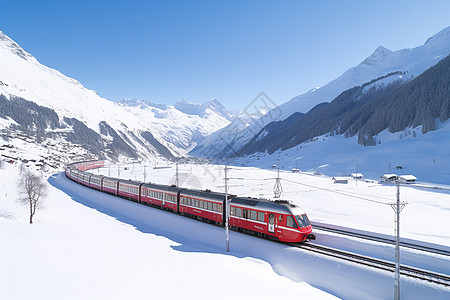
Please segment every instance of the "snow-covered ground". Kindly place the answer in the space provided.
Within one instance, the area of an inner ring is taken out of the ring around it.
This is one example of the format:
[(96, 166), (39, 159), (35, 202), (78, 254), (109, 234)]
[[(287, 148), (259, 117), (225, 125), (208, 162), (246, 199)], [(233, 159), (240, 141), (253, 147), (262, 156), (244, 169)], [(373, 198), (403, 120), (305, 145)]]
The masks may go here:
[[(231, 252), (226, 254), (224, 229), (88, 189), (68, 180), (62, 173), (52, 175), (48, 180), (50, 186), (44, 209), (38, 211), (33, 225), (28, 224), (27, 208), (17, 203), (17, 167), (7, 165), (0, 173), (0, 241), (0, 298), (5, 299), (174, 299), (185, 298), (252, 299), (295, 298), (299, 295), (307, 299), (391, 299), (393, 294), (393, 274), (374, 270), (239, 233), (231, 232)], [(338, 186), (332, 184), (330, 178), (303, 173), (282, 173), (283, 198), (291, 199), (306, 210), (311, 220), (390, 234), (393, 230), (393, 213), (390, 207), (382, 203), (392, 202), (395, 197), (394, 187), (361, 182)], [(450, 207), (450, 195), (402, 186), (402, 196), (409, 204), (402, 213), (402, 236), (449, 246), (449, 240), (447, 215)], [(230, 192), (251, 196), (270, 196), (276, 174), (274, 170), (234, 167), (230, 172)], [(179, 165), (180, 185), (187, 187), (223, 189), (223, 172), (221, 166), (205, 165)], [(394, 255), (391, 247), (318, 232), (318, 243), (342, 247), (392, 260)], [(448, 299), (449, 289), (401, 277), (402, 299)], [(417, 264), (450, 275), (449, 261), (438, 256), (429, 256), (403, 250), (402, 263)], [(175, 167), (153, 169), (153, 165), (145, 168), (146, 181), (168, 184), (175, 180)], [(120, 165), (120, 177), (144, 180), (144, 166)], [(117, 164), (110, 167), (91, 172), (118, 176)]]
[[(141, 205), (85, 188), (69, 180), (61, 173), (49, 177), (50, 193), (44, 210), (39, 211), (34, 225), (27, 225), (27, 210), (16, 202), (15, 183), (17, 170), (11, 165), (0, 172), (0, 181), (6, 184), (0, 203), (0, 239), (6, 242), (1, 251), (1, 290), (7, 299), (28, 298), (116, 299), (155, 298), (208, 298), (212, 296), (221, 299), (293, 297), (299, 293), (308, 299), (326, 299), (334, 296), (345, 299), (391, 299), (393, 291), (393, 274), (379, 271), (241, 234), (231, 232), (231, 252), (226, 254), (224, 229)], [(393, 212), (387, 204), (395, 200), (395, 187), (359, 181), (343, 185), (333, 184), (330, 178), (309, 173), (290, 173), (282, 172), (283, 198), (292, 200), (304, 208), (313, 222), (320, 222), (386, 234), (393, 234)], [(410, 202), (402, 213), (401, 232), (403, 237), (438, 244), (448, 249), (450, 238), (447, 230), (450, 195), (432, 190), (401, 186), (401, 199)], [(230, 192), (241, 195), (271, 197), (275, 174), (274, 170), (233, 167), (230, 172)], [(223, 190), (223, 170), (221, 166), (209, 165), (179, 165), (179, 178), (182, 186), (205, 189)], [(393, 261), (395, 255), (392, 247), (317, 231), (318, 243)], [(406, 299), (448, 299), (450, 289), (402, 277), (401, 282), (402, 296)], [(403, 249), (401, 263), (450, 275), (449, 258)], [(114, 176), (125, 178), (144, 180), (144, 167), (136, 165), (113, 165), (93, 172)], [(168, 184), (175, 181), (175, 165), (164, 169), (162, 163), (155, 169), (147, 164), (145, 170), (146, 181)], [(22, 288), (23, 282), (33, 282), (26, 288)]]
[[(56, 187), (51, 187), (43, 209), (36, 214), (35, 224), (28, 225), (27, 207), (17, 204), (17, 170), (10, 165), (4, 170), (0, 170), (1, 193), (0, 200), (0, 239), (2, 243), (0, 250), (0, 299), (191, 299), (195, 298), (240, 299), (287, 297), (296, 294), (301, 294), (310, 299), (331, 299), (336, 298), (302, 281), (297, 282), (276, 273), (271, 266), (271, 262), (238, 250), (227, 256), (222, 249), (223, 229), (204, 224), (87, 189), (67, 180), (62, 173), (51, 176), (48, 182)], [(263, 251), (274, 254), (277, 247), (267, 242), (255, 239), (255, 245), (264, 248), (265, 243), (274, 248)], [(239, 236), (241, 246), (245, 249), (245, 239)]]

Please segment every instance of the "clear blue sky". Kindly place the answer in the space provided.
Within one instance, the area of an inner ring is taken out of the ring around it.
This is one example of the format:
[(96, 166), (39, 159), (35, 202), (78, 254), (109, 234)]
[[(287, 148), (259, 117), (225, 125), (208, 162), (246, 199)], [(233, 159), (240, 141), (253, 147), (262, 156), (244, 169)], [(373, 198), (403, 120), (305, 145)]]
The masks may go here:
[(180, 99), (200, 103), (215, 97), (229, 109), (241, 109), (263, 90), (276, 102), (280, 104), (315, 87), (324, 85), (367, 57), (380, 45), (392, 50), (422, 45), (427, 38), (450, 25), (450, 1), (406, 1), (402, 0), (390, 1), (221, 1), (114, 1), (42, 1), (0, 0), (0, 29), (44, 64), (80, 81), (85, 87), (96, 90), (101, 96), (114, 101), (124, 98), (144, 99), (157, 103), (171, 104)]

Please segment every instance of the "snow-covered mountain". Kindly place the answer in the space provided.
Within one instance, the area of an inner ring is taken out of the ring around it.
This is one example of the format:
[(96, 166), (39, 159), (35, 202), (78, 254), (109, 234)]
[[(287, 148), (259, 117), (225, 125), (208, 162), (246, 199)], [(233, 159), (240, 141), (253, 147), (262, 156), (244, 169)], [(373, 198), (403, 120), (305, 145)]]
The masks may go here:
[(144, 102), (137, 106), (130, 101), (115, 103), (99, 96), (96, 92), (85, 88), (77, 81), (41, 64), (10, 38), (0, 31), (0, 135), (6, 137), (11, 130), (29, 131), (31, 135), (39, 135), (39, 142), (49, 138), (62, 139), (76, 145), (81, 145), (88, 151), (98, 156), (118, 160), (122, 158), (142, 159), (160, 157), (171, 159), (184, 154), (205, 136), (229, 123), (230, 116), (220, 102), (214, 99), (201, 105), (191, 104), (185, 101), (178, 102), (175, 106), (153, 105)]
[(152, 128), (168, 143), (177, 147), (180, 153), (184, 154), (188, 152), (207, 136), (229, 124), (231, 119), (231, 115), (218, 100), (212, 99), (202, 104), (195, 104), (182, 100), (179, 101), (172, 106), (151, 103), (143, 100), (138, 100), (124, 99), (118, 102), (118, 105), (139, 119), (145, 120), (152, 124)]
[(217, 132), (203, 141), (208, 143), (201, 143), (190, 153), (197, 155), (212, 157), (235, 154), (257, 133), (270, 122), (284, 120), (295, 112), (305, 113), (318, 104), (324, 102), (330, 102), (344, 91), (356, 86), (360, 86), (380, 77), (385, 77), (377, 82), (380, 86), (384, 86), (394, 81), (406, 81), (418, 76), (447, 56), (450, 52), (450, 26), (426, 40), (424, 45), (413, 48), (409, 48), (396, 51), (392, 51), (380, 46), (368, 57), (358, 65), (349, 69), (336, 79), (322, 87), (312, 89), (306, 93), (295, 97), (266, 114), (257, 121), (248, 123), (243, 122), (232, 124), (234, 128), (228, 127), (224, 128), (221, 132), (232, 132), (228, 139), (218, 138), (219, 133), (223, 137), (223, 133)]

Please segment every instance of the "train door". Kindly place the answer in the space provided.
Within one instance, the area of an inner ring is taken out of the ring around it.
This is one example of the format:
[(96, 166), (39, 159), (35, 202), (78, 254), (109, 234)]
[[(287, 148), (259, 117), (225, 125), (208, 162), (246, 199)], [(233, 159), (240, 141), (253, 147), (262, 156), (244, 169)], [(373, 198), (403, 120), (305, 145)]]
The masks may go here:
[(275, 215), (273, 213), (269, 213), (268, 230), (268, 232), (274, 234), (275, 228)]

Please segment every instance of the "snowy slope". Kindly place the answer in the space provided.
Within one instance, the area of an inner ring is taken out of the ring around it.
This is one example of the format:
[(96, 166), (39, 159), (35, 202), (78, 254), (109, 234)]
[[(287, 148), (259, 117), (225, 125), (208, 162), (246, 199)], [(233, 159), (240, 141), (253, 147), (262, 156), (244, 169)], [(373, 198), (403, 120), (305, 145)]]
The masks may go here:
[(355, 86), (359, 86), (371, 80), (387, 74), (391, 72), (401, 71), (406, 73), (406, 75), (397, 75), (396, 79), (408, 79), (419, 75), (445, 57), (450, 53), (450, 28), (449, 26), (427, 40), (424, 45), (413, 48), (409, 48), (393, 51), (380, 46), (368, 57), (356, 67), (351, 68), (345, 72), (339, 77), (322, 87), (311, 90), (306, 93), (296, 97), (278, 107), (284, 112), (280, 119), (284, 119), (294, 112), (306, 112), (316, 105), (322, 102), (330, 102), (343, 91)]
[(200, 142), (203, 138), (224, 127), (230, 123), (231, 116), (217, 99), (213, 99), (202, 104), (195, 104), (182, 100), (179, 101), (172, 106), (153, 104), (145, 101), (124, 99), (117, 104), (133, 115), (138, 119), (144, 120), (152, 124), (152, 128), (167, 142), (175, 146), (184, 154), (188, 152)]
[(396, 51), (392, 51), (380, 46), (368, 57), (357, 66), (349, 69), (339, 77), (322, 87), (312, 89), (306, 93), (298, 96), (272, 110), (255, 122), (236, 124), (238, 128), (227, 127), (222, 130), (232, 134), (230, 138), (218, 138), (219, 131), (206, 140), (210, 143), (201, 143), (191, 154), (215, 157), (218, 149), (220, 154), (226, 148), (232, 149), (226, 153), (231, 154), (240, 149), (257, 133), (266, 125), (272, 121), (283, 120), (296, 112), (306, 113), (317, 104), (324, 102), (330, 102), (342, 92), (352, 87), (359, 86), (372, 80), (391, 73), (396, 73), (380, 81), (384, 85), (397, 80), (408, 80), (419, 75), (445, 57), (450, 54), (450, 26), (430, 38), (422, 45), (415, 48), (409, 48)]

